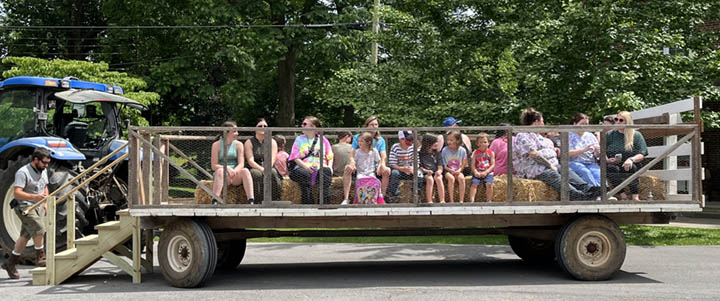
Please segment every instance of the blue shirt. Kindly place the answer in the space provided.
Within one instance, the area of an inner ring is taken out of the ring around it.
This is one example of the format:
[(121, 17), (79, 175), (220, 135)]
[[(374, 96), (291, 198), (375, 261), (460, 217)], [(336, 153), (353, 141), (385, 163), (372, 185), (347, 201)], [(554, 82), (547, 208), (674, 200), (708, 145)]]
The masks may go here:
[[(379, 152), (386, 152), (386, 143), (383, 137), (376, 137), (378, 138), (374, 138), (374, 140), (373, 147)], [(353, 136), (352, 144), (352, 148), (354, 149), (358, 149), (359, 148), (358, 141), (360, 133)]]

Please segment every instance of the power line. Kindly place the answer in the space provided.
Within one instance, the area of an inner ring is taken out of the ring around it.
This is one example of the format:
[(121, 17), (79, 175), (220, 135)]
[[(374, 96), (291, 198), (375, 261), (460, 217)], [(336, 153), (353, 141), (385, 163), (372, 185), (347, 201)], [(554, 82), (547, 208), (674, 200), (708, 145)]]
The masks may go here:
[(363, 30), (367, 24), (363, 22), (355, 23), (335, 23), (313, 24), (257, 24), (235, 25), (174, 25), (170, 26), (166, 25), (136, 25), (130, 26), (118, 25), (96, 26), (68, 26), (64, 25), (50, 26), (35, 25), (23, 26), (8, 25), (0, 26), (0, 30), (16, 30), (20, 29), (31, 30), (101, 30), (113, 29), (126, 30), (151, 29), (222, 29), (245, 28), (297, 28), (320, 29), (340, 27), (345, 27), (351, 29)]

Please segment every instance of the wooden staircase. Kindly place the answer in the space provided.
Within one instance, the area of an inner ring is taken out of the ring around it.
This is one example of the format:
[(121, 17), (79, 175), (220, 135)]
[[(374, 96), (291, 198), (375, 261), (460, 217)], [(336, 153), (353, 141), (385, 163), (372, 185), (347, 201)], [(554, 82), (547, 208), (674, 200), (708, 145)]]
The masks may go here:
[[(130, 255), (127, 257), (134, 257), (132, 253), (137, 253), (137, 257), (139, 257), (139, 250), (131, 251), (121, 245), (131, 238), (136, 239), (133, 234), (139, 235), (139, 226), (137, 218), (130, 216), (127, 209), (118, 211), (119, 220), (109, 222), (95, 226), (99, 233), (77, 239), (68, 243), (68, 249), (53, 255), (48, 252), (47, 261), (47, 267), (39, 267), (31, 270), (33, 285), (58, 285), (70, 277), (81, 272), (103, 257), (107, 259), (133, 276), (133, 282), (139, 282), (140, 267), (139, 258), (132, 258), (130, 263), (121, 257), (112, 252), (114, 250), (123, 255)], [(137, 237), (138, 242), (134, 242), (134, 246), (139, 247), (139, 237)], [(48, 250), (50, 250), (50, 241), (48, 241)]]

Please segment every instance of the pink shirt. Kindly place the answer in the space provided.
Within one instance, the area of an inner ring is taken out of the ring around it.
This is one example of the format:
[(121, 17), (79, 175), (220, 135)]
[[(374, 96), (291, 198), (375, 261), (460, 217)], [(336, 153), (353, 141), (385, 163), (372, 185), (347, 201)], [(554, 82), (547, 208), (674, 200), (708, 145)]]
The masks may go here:
[(493, 171), (495, 176), (498, 176), (503, 174), (507, 174), (507, 158), (508, 160), (507, 151), (507, 137), (501, 137), (493, 140), (489, 148), (491, 150), (495, 153), (495, 166)]
[(279, 171), (277, 172), (282, 176), (286, 176), (288, 175), (287, 164), (287, 160), (289, 156), (288, 152), (283, 151), (279, 151), (276, 156), (276, 160), (274, 164), (275, 168)]

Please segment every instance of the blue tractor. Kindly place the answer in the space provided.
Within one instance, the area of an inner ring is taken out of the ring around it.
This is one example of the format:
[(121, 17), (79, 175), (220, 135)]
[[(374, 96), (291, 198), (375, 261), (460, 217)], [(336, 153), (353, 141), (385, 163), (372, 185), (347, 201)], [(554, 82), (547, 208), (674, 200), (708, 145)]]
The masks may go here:
[[(0, 82), (0, 193), (4, 196), (0, 218), (0, 246), (5, 254), (11, 250), (20, 232), (20, 222), (9, 206), (13, 196), (13, 185), (15, 172), (30, 161), (30, 155), (35, 148), (44, 147), (51, 151), (53, 162), (48, 170), (50, 192), (58, 188), (105, 156), (123, 145), (122, 132), (128, 123), (123, 121), (121, 106), (144, 110), (146, 106), (122, 96), (122, 87), (84, 81), (69, 77), (64, 79), (29, 77), (11, 77)], [(76, 235), (80, 236), (92, 233), (96, 224), (115, 219), (115, 211), (127, 207), (127, 162), (118, 165), (75, 193), (76, 209)], [(58, 245), (65, 243), (65, 203), (58, 205), (57, 222)], [(58, 196), (62, 196), (76, 186), (77, 182), (64, 189)], [(106, 164), (123, 155), (127, 149), (116, 154)], [(25, 253), (31, 254), (32, 248), (30, 242)]]

